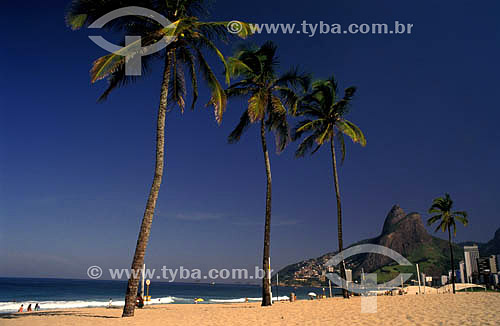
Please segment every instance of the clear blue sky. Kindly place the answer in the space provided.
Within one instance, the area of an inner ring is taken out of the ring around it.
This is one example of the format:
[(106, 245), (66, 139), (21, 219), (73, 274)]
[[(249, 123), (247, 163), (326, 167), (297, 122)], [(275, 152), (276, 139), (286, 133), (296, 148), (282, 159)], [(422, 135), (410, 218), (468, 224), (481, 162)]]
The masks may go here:
[[(343, 204), (345, 244), (380, 234), (386, 213), (397, 203), (407, 211), (425, 212), (434, 197), (450, 191), (458, 209), (470, 212), (470, 227), (459, 227), (457, 241), (491, 239), (498, 226), (500, 140), (498, 94), (500, 78), (500, 29), (498, 18), (500, 3), (464, 1), (274, 1), (254, 0), (249, 7), (235, 1), (218, 0), (213, 6), (211, 19), (272, 23), (326, 22), (331, 23), (414, 23), (412, 35), (261, 35), (250, 38), (258, 45), (271, 38), (278, 46), (282, 70), (297, 64), (320, 79), (334, 73), (344, 86), (356, 85), (359, 89), (349, 118), (363, 129), (368, 141), (366, 149), (349, 143), (346, 162), (339, 171)], [(88, 265), (99, 265), (104, 268), (129, 267), (148, 190), (152, 179), (155, 121), (160, 85), (159, 71), (139, 83), (113, 93), (105, 104), (95, 103), (106, 82), (90, 85), (88, 71), (93, 60), (106, 53), (87, 38), (87, 31), (73, 32), (64, 26), (64, 11), (68, 1), (43, 1), (4, 2), (0, 16), (2, 35), (0, 77), (0, 276), (41, 276), (85, 278)], [(243, 102), (230, 102), (221, 127), (216, 126), (211, 109), (203, 108), (208, 94), (203, 90), (196, 112), (170, 113), (167, 118), (166, 151), (166, 172), (146, 258), (149, 265), (196, 268), (247, 267), (261, 264), (264, 215), (265, 183), (264, 165), (257, 132), (252, 128), (237, 145), (228, 145), (226, 139), (241, 114)], [(335, 209), (330, 160), (326, 149), (301, 161), (293, 158), (294, 143), (281, 155), (272, 154), (273, 190), (272, 260), (274, 268), (337, 249)], [(231, 46), (222, 46), (226, 54), (231, 54)], [(218, 73), (223, 68), (212, 59)]]

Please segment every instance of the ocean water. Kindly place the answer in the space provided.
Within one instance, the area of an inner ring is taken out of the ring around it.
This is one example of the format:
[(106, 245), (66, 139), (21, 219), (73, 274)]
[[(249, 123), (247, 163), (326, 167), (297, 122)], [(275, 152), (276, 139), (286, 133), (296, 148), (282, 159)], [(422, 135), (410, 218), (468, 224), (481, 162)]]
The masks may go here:
[[(124, 295), (127, 283), (126, 281), (86, 280), (27, 278), (0, 278), (0, 313), (7, 313), (16, 311), (23, 303), (25, 310), (30, 302), (34, 308), (35, 303), (39, 303), (41, 310), (54, 309), (108, 306), (110, 297), (114, 306), (124, 306)], [(152, 298), (151, 304), (193, 304), (195, 298), (204, 298), (203, 304), (218, 303), (230, 303), (245, 302), (245, 297), (251, 302), (261, 301), (261, 290), (260, 286), (250, 285), (216, 284), (154, 282), (150, 284), (149, 294)], [(309, 292), (322, 293), (322, 288), (297, 288), (281, 287), (272, 287), (274, 300), (287, 300), (291, 292), (295, 293), (298, 299), (306, 299)], [(337, 289), (333, 289), (336, 295), (341, 294)]]

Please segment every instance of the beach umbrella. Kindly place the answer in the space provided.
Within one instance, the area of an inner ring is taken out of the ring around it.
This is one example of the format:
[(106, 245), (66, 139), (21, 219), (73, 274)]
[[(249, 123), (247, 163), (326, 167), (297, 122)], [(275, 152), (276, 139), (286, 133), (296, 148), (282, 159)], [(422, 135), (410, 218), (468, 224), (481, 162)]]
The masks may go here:
[(309, 291), (308, 296), (312, 296), (316, 297), (316, 294), (314, 292), (310, 292)]

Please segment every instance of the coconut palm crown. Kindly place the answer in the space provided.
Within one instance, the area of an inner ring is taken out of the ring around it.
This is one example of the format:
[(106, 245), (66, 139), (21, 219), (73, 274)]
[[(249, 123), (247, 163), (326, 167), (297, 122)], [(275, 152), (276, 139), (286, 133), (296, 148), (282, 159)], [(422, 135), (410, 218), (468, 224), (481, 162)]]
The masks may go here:
[(448, 232), (448, 236), (450, 252), (450, 262), (452, 273), (452, 281), (453, 293), (456, 294), (455, 285), (455, 277), (454, 260), (451, 229), (453, 232), (453, 237), (456, 237), (456, 222), (459, 222), (466, 226), (468, 225), (468, 214), (464, 211), (452, 211), (453, 205), (453, 201), (448, 193), (445, 196), (434, 199), (432, 205), (429, 209), (429, 214), (435, 214), (428, 219), (428, 226), (432, 225), (437, 222), (439, 223), (434, 232), (441, 230), (443, 232)]

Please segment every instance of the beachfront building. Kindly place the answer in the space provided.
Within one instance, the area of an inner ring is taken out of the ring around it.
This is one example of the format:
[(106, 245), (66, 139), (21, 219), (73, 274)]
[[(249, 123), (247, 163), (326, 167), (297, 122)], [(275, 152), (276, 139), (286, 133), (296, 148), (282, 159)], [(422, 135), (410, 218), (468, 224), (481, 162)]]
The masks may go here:
[(492, 254), (489, 258), (490, 270), (492, 274), (497, 274), (498, 272), (498, 265), (497, 256), (493, 255)]
[(491, 275), (490, 262), (490, 258), (488, 257), (480, 257), (478, 260), (479, 280), (480, 284), (490, 284), (491, 280)]
[(465, 263), (464, 261), (460, 261), (459, 266), (459, 270), (460, 276), (459, 274), (459, 279), (461, 283), (465, 283), (466, 278), (465, 271)]
[(474, 245), (470, 246), (464, 246), (465, 267), (466, 271), (466, 281), (473, 284), (473, 280), (477, 279), (478, 277), (478, 273), (479, 271), (477, 262), (479, 258), (479, 250), (477, 245)]
[(346, 275), (346, 281), (348, 282), (352, 282), (352, 269), (345, 269)]
[[(454, 273), (455, 278), (455, 282), (459, 282), (460, 280), (460, 272), (459, 270), (455, 270)], [(452, 270), (449, 270), (448, 273), (448, 279), (451, 283), (452, 277)]]

